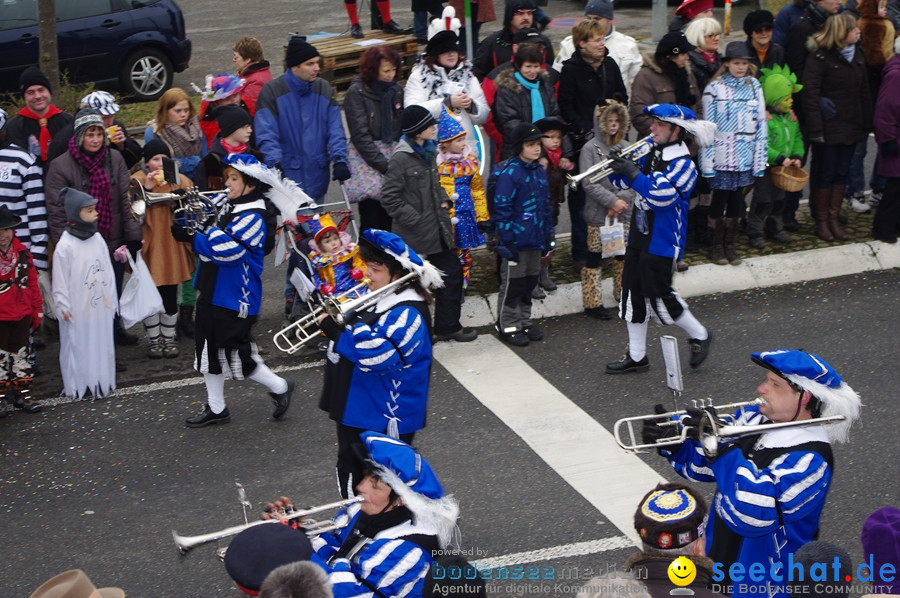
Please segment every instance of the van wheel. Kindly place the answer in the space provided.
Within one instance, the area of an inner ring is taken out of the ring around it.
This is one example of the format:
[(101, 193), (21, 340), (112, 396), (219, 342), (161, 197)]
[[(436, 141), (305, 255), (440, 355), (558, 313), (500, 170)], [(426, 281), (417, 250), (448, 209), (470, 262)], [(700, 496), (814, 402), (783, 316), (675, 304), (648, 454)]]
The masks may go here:
[(130, 55), (124, 62), (120, 77), (122, 95), (137, 101), (153, 101), (158, 99), (165, 91), (171, 87), (173, 79), (173, 68), (171, 62), (165, 54), (153, 48), (141, 48)]

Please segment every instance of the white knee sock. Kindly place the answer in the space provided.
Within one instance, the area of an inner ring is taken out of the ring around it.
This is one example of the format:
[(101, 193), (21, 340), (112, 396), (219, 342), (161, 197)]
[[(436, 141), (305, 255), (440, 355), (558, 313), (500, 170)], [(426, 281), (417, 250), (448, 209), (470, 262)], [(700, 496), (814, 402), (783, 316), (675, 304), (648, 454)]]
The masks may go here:
[(259, 363), (248, 378), (266, 387), (271, 392), (278, 394), (286, 392), (288, 388), (287, 380), (278, 376), (269, 368), (264, 363)]
[(674, 324), (686, 332), (691, 339), (704, 340), (708, 339), (708, 331), (692, 314), (689, 310), (685, 309), (684, 311), (678, 319), (674, 321)]
[(646, 356), (646, 338), (648, 326), (648, 322), (638, 323), (627, 322), (627, 326), (629, 341), (629, 354), (633, 361), (639, 361)]
[(219, 415), (226, 407), (224, 396), (224, 387), (225, 379), (224, 374), (207, 374), (203, 374), (208, 396), (207, 402), (212, 412)]

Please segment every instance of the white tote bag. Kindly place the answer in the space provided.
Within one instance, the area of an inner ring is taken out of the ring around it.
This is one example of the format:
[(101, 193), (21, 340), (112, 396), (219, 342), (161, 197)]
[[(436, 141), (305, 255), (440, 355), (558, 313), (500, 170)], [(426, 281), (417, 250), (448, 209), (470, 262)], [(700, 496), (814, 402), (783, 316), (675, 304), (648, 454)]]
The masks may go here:
[(162, 299), (140, 252), (138, 252), (136, 261), (128, 254), (129, 263), (132, 269), (132, 273), (122, 292), (119, 304), (119, 310), (124, 329), (127, 329), (149, 317), (164, 311)]
[(607, 217), (604, 226), (600, 226), (600, 231), (602, 250), (602, 256), (605, 258), (625, 255), (625, 244), (624, 225), (615, 218), (612, 219)]

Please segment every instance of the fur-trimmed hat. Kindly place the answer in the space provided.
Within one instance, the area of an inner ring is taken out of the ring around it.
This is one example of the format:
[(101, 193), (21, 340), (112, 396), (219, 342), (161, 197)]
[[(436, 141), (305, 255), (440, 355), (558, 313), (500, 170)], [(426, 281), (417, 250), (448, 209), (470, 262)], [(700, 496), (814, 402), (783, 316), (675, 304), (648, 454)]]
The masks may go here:
[(308, 538), (304, 532), (272, 520), (272, 523), (263, 524), (259, 523), (238, 533), (231, 542), (225, 554), (224, 564), (229, 575), (241, 591), (251, 595), (256, 595), (268, 575), (279, 566), (299, 561), (309, 560), (314, 551)]
[(365, 240), (372, 246), (396, 260), (405, 270), (417, 273), (421, 283), (424, 288), (434, 287), (438, 288), (443, 286), (442, 272), (426, 260), (422, 258), (397, 235), (393, 233), (376, 229), (368, 229), (362, 233), (360, 240)]
[(75, 569), (58, 574), (45, 582), (31, 594), (29, 598), (91, 598), (95, 596), (99, 598), (125, 598), (125, 593), (122, 589), (113, 587), (97, 588), (83, 570)]
[(429, 127), (438, 123), (428, 109), (420, 105), (413, 104), (406, 107), (402, 112), (401, 119), (402, 133), (411, 139)]
[(319, 52), (314, 46), (310, 44), (301, 36), (292, 36), (289, 41), (285, 56), (285, 64), (288, 69), (301, 64), (313, 58), (320, 56)]
[(822, 405), (821, 416), (826, 417), (839, 415), (844, 416), (845, 420), (825, 427), (832, 442), (847, 442), (849, 435), (849, 429), (859, 417), (861, 405), (859, 396), (824, 359), (817, 355), (800, 350), (786, 349), (777, 349), (772, 351), (752, 353), (751, 358), (754, 363), (768, 369), (800, 389), (811, 393)]
[(643, 497), (634, 515), (634, 526), (644, 544), (651, 547), (655, 550), (662, 551), (681, 548), (690, 544), (703, 535), (706, 523), (708, 508), (703, 496), (688, 486), (677, 483), (660, 484)]
[(428, 40), (425, 51), (426, 56), (436, 57), (443, 53), (450, 52), (460, 52), (459, 41), (457, 34), (451, 30), (443, 30), (437, 32)]
[(91, 108), (83, 108), (77, 112), (74, 122), (74, 136), (77, 146), (81, 146), (84, 135), (88, 129), (95, 126), (100, 128), (105, 129), (102, 117), (99, 112)]
[(44, 87), (51, 91), (52, 91), (51, 84), (46, 75), (36, 66), (30, 66), (20, 75), (19, 82), (20, 91), (23, 95), (31, 86), (39, 85)]
[(81, 99), (81, 103), (82, 107), (92, 108), (104, 116), (110, 116), (115, 114), (119, 111), (120, 107), (116, 102), (114, 97), (111, 93), (104, 91), (94, 91)]
[(707, 146), (713, 142), (717, 128), (716, 124), (710, 121), (699, 120), (694, 112), (689, 108), (676, 104), (655, 104), (643, 107), (643, 112), (662, 121), (671, 123), (681, 127), (693, 136), (700, 146)]
[[(399, 439), (377, 432), (363, 432), (360, 437), (367, 455), (367, 463), (372, 472), (395, 492), (414, 516), (416, 525), (434, 532), (439, 537), (441, 547), (450, 545), (456, 531), (456, 522), (459, 512), (458, 504), (452, 496), (446, 495), (435, 473), (428, 462), (413, 448)], [(369, 228), (364, 234), (371, 232)]]
[(446, 105), (442, 105), (442, 109), (440, 119), (438, 125), (438, 141), (442, 143), (447, 142), (462, 136), (466, 135), (466, 131), (460, 122), (460, 117), (449, 110)]
[(675, 16), (681, 16), (689, 20), (693, 19), (700, 13), (713, 9), (713, 0), (684, 0), (675, 10)]

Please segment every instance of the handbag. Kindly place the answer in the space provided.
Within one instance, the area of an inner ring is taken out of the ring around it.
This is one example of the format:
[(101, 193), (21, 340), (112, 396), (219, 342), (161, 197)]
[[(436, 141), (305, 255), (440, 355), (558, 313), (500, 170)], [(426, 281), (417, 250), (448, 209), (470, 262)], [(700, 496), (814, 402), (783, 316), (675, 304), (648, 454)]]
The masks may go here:
[(617, 218), (611, 219), (607, 215), (604, 226), (600, 226), (600, 233), (602, 252), (603, 257), (610, 257), (621, 256), (625, 254), (625, 245), (624, 226)]
[(140, 252), (138, 252), (136, 261), (131, 256), (129, 251), (128, 258), (132, 273), (123, 290), (119, 303), (119, 312), (122, 319), (123, 328), (127, 329), (149, 317), (164, 311), (163, 302), (159, 292), (145, 263)]

